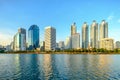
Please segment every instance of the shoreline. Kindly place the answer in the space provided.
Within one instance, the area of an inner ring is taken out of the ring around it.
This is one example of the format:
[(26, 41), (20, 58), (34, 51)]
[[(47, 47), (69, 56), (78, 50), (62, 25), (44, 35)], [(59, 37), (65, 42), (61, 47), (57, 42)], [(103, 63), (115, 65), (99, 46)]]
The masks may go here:
[(120, 54), (120, 52), (40, 52), (37, 51), (33, 52), (12, 52), (0, 53), (1, 54), (95, 54), (93, 55), (102, 54)]

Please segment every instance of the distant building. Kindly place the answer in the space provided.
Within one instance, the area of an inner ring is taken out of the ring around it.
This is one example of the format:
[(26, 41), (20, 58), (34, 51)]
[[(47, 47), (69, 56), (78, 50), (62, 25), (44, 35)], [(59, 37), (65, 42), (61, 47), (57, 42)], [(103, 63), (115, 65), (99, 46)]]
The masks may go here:
[(45, 41), (41, 41), (43, 42), (40, 42), (40, 51), (44, 51), (45, 49)]
[(0, 48), (2, 48), (2, 45), (0, 45)]
[(14, 51), (22, 51), (26, 50), (26, 30), (23, 28), (18, 29), (18, 32), (15, 34), (13, 43), (13, 47)]
[(37, 25), (34, 25), (30, 26), (30, 27), (28, 31), (28, 48), (29, 50), (33, 50), (39, 47), (39, 27)]
[(115, 44), (115, 48), (120, 48), (120, 41), (116, 41)]
[(60, 41), (58, 44), (59, 48), (62, 50), (66, 49), (65, 48), (64, 41)]
[(14, 50), (14, 42), (11, 42), (10, 45), (11, 52), (12, 51)]
[(76, 27), (76, 23), (73, 23), (71, 26), (71, 37), (72, 35), (77, 33)]
[(11, 46), (9, 45), (6, 46), (6, 51), (11, 51)]
[(59, 43), (56, 43), (56, 48), (59, 48)]
[(71, 36), (72, 45), (72, 49), (79, 49), (80, 47), (80, 34), (78, 33), (76, 33)]
[(71, 44), (72, 45), (71, 37), (67, 37), (65, 43), (65, 49), (71, 49), (72, 48)]
[(98, 48), (98, 22), (97, 24), (95, 20), (94, 20), (91, 26), (90, 31), (90, 47), (94, 48)]
[(49, 26), (45, 28), (45, 50), (47, 51), (51, 50), (55, 50), (56, 46), (56, 29), (53, 27)]
[(82, 27), (82, 48), (88, 48), (89, 40), (89, 28), (86, 22), (85, 21)]
[(108, 23), (104, 20), (103, 19), (100, 25), (99, 33), (100, 35), (99, 34), (100, 38), (99, 40), (103, 39), (104, 38), (108, 38)]
[(114, 48), (114, 40), (111, 38), (103, 38), (105, 39), (101, 39), (100, 44), (100, 48), (103, 48), (109, 50), (113, 50)]

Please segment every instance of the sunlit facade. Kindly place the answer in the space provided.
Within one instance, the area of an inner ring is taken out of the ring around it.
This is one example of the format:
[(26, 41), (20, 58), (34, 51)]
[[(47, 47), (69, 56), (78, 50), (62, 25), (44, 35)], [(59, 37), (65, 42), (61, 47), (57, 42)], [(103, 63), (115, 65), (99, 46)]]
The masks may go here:
[(26, 50), (26, 30), (22, 28), (18, 29), (18, 31), (14, 37), (13, 46), (14, 51), (22, 51)]
[(45, 28), (45, 50), (47, 51), (51, 50), (55, 50), (56, 46), (56, 29), (53, 27), (49, 26)]
[(72, 48), (71, 44), (72, 45), (71, 37), (67, 37), (65, 43), (65, 49), (71, 49)]
[(85, 21), (82, 27), (82, 48), (88, 48), (89, 40), (89, 28), (86, 22)]
[(102, 21), (99, 28), (100, 28), (99, 31), (99, 35), (100, 39), (99, 40), (103, 39), (104, 38), (108, 38), (108, 23), (104, 20), (102, 20)]
[(71, 26), (71, 36), (75, 34), (76, 34), (77, 30), (76, 29), (76, 23), (73, 23)]
[(72, 49), (79, 49), (80, 47), (80, 34), (79, 33), (75, 33), (77, 34), (73, 34), (71, 37), (72, 43)]
[(90, 31), (90, 47), (94, 48), (98, 48), (98, 22), (97, 24), (95, 20), (94, 20), (91, 26)]
[(108, 50), (113, 50), (114, 48), (114, 40), (111, 38), (105, 38), (101, 40), (100, 43), (100, 48), (102, 48)]

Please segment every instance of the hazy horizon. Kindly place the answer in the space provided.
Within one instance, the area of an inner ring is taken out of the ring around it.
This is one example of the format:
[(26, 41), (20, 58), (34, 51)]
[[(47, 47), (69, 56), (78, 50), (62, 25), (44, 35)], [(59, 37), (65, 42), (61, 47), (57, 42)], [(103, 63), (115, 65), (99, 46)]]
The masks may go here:
[(75, 22), (77, 27), (77, 32), (80, 33), (80, 37), (81, 35), (81, 29), (84, 22), (88, 22), (86, 23), (90, 26), (91, 25), (93, 20), (97, 20), (95, 21), (100, 24), (103, 19), (105, 19), (107, 23), (108, 21), (108, 26), (109, 34), (108, 32), (109, 37), (114, 39), (114, 41), (120, 41), (119, 34), (120, 36), (119, 30), (120, 22), (120, 18), (119, 11), (120, 13), (119, 3), (120, 1), (116, 0), (101, 0), (97, 1), (93, 0), (69, 0), (71, 1), (65, 0), (30, 0), (32, 1), (26, 0), (10, 0), (12, 1), (6, 0), (1, 0), (0, 3), (0, 45), (4, 45), (11, 44), (9, 43), (13, 40), (13, 36), (17, 33), (18, 28), (20, 28), (21, 27), (26, 29), (27, 32), (28, 30), (28, 29), (31, 25), (35, 24), (39, 26), (40, 30), (40, 40), (42, 41), (44, 38), (44, 28), (47, 26), (52, 26), (56, 28), (57, 33), (56, 38), (57, 38), (57, 42), (63, 40), (61, 41), (65, 41), (66, 37), (69, 36), (70, 36), (70, 28), (71, 24)]

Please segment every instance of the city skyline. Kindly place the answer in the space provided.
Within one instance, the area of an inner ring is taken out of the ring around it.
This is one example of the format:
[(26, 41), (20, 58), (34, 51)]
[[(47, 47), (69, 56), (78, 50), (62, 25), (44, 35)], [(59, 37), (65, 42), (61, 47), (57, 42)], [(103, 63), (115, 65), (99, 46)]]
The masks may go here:
[[(70, 27), (73, 22), (75, 22), (77, 27), (77, 32), (79, 32), (81, 36), (82, 31), (81, 29), (83, 22), (85, 22), (86, 21), (89, 26), (90, 26), (93, 20), (96, 20), (97, 23), (99, 23), (104, 19), (108, 22), (109, 30), (109, 37), (114, 38), (115, 41), (120, 41), (119, 35), (120, 35), (119, 31), (120, 21), (119, 11), (120, 11), (119, 5), (119, 1), (118, 0), (112, 1), (114, 0), (109, 1), (109, 0), (92, 1), (94, 0), (86, 1), (73, 0), (69, 1), (68, 0), (64, 1), (62, 0), (58, 1), (54, 0), (50, 1), (46, 0), (27, 1), (29, 0), (23, 1), (24, 0), (18, 1), (13, 1), (15, 0), (10, 1), (4, 0), (5, 1), (0, 1), (0, 11), (1, 9), (0, 18), (0, 45), (5, 45), (10, 44), (10, 43), (13, 39), (13, 37), (19, 27), (25, 28), (27, 31), (30, 25), (35, 24), (39, 26), (40, 30), (40, 40), (44, 40), (44, 27), (48, 26), (50, 25), (55, 27), (57, 31), (56, 37), (57, 41), (56, 39), (57, 42), (61, 41), (65, 41), (66, 37), (69, 36), (70, 36)], [(110, 6), (106, 5), (109, 3)], [(71, 5), (75, 4), (74, 5), (74, 6)], [(64, 14), (65, 13), (67, 14)]]

